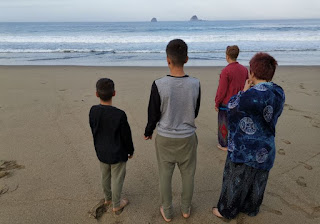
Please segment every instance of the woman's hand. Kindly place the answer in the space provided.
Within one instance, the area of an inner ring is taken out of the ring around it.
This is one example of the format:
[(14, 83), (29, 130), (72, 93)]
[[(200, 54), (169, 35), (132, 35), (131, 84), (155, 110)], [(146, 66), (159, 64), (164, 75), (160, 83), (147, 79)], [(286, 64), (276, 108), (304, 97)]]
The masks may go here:
[(251, 88), (251, 87), (253, 83), (251, 80), (247, 79), (245, 83), (244, 89), (243, 90), (244, 92)]

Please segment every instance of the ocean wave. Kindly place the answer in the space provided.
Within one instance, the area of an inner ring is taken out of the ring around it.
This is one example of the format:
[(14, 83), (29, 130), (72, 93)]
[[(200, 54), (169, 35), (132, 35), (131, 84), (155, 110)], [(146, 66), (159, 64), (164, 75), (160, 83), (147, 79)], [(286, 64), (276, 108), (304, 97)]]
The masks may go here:
[[(163, 54), (166, 52), (163, 50), (110, 50), (88, 49), (57, 49), (53, 50), (47, 49), (0, 49), (0, 53), (25, 53), (29, 54), (34, 53), (63, 53), (67, 54), (78, 53), (82, 53), (103, 54)], [(254, 52), (252, 53), (259, 52), (301, 52), (316, 51), (320, 51), (320, 49), (312, 48), (306, 48), (304, 49), (272, 49), (250, 50), (240, 50), (240, 52), (249, 52), (247, 53)], [(225, 50), (189, 50), (188, 53), (191, 54), (199, 54), (220, 53), (225, 53)]]
[[(92, 53), (93, 54), (148, 54), (164, 54), (166, 50), (117, 50), (109, 49), (111, 50), (93, 49), (52, 49), (54, 50), (48, 49), (0, 49), (0, 53), (25, 53), (29, 54), (34, 53), (63, 53), (68, 54), (77, 53), (82, 54), (80, 53), (88, 54)], [(244, 49), (246, 50), (241, 50), (241, 52), (255, 53), (256, 52), (303, 52), (316, 51), (320, 51), (320, 49), (312, 48), (307, 48), (303, 49), (274, 49), (250, 50)], [(199, 54), (220, 53), (225, 53), (225, 50), (189, 50), (188, 53), (193, 54)]]
[(205, 43), (224, 42), (255, 41), (268, 41), (272, 42), (276, 41), (291, 42), (296, 42), (305, 41), (307, 42), (320, 41), (320, 36), (318, 32), (306, 34), (290, 34), (286, 33), (278, 34), (272, 34), (256, 33), (240, 34), (236, 32), (232, 34), (223, 33), (200, 35), (192, 35), (188, 34), (182, 35), (172, 35), (168, 36), (162, 35), (128, 36), (129, 35), (109, 36), (9, 36), (0, 36), (0, 43), (17, 43), (21, 44), (28, 43), (42, 43), (40, 44), (48, 43), (61, 44), (66, 43), (89, 44), (131, 44), (158, 43), (167, 43), (169, 40), (179, 38), (184, 40), (188, 43)]

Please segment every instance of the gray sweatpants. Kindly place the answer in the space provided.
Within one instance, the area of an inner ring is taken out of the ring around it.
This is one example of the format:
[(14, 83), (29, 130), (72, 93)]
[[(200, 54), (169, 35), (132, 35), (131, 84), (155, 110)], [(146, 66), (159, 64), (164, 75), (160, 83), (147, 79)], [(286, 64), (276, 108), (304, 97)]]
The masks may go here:
[(109, 200), (108, 201), (112, 200), (113, 206), (113, 208), (116, 208), (120, 206), (120, 201), (122, 189), (125, 177), (126, 171), (126, 162), (122, 162), (114, 164), (107, 164), (100, 162), (100, 166), (102, 177), (102, 187), (104, 192), (105, 198), (105, 200)]
[(190, 208), (193, 194), (194, 186), (194, 177), (196, 168), (197, 150), (198, 140), (196, 134), (186, 138), (170, 138), (157, 135), (155, 141), (156, 152), (158, 164), (159, 173), (160, 191), (161, 201), (166, 218), (170, 219), (173, 217), (172, 196), (172, 188), (171, 184), (173, 172), (174, 172), (175, 164), (177, 164), (179, 168), (182, 180), (181, 207), (181, 211), (184, 213), (188, 213)]

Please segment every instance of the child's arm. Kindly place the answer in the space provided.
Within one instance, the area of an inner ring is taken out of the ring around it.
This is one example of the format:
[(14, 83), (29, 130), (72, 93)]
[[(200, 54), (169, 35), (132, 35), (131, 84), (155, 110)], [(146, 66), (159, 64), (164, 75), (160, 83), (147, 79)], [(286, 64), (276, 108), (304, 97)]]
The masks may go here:
[(195, 118), (197, 118), (199, 112), (201, 99), (201, 87), (199, 82), (199, 93), (197, 101), (197, 103), (195, 111)]
[(152, 138), (153, 130), (155, 129), (156, 125), (160, 119), (161, 115), (160, 107), (161, 103), (161, 101), (157, 86), (154, 81), (152, 85), (151, 92), (149, 101), (148, 112), (148, 123), (145, 129), (145, 133), (144, 134), (145, 140), (151, 139)]
[(121, 118), (121, 138), (123, 142), (128, 154), (128, 158), (132, 158), (134, 152), (134, 148), (132, 138), (131, 130), (129, 124), (127, 120), (127, 117), (125, 113), (124, 112)]
[(94, 131), (96, 126), (94, 118), (93, 107), (90, 109), (89, 116), (89, 122), (91, 129), (93, 135), (95, 131)]

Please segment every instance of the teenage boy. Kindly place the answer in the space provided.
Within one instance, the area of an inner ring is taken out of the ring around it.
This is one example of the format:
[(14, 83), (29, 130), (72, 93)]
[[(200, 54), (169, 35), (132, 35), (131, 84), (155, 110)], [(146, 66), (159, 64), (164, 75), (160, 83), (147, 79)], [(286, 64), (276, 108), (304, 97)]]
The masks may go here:
[(166, 48), (167, 60), (168, 66), (170, 70), (170, 74), (162, 78), (155, 80), (152, 85), (150, 99), (148, 109), (148, 123), (145, 130), (144, 136), (145, 140), (152, 139), (152, 134), (157, 125), (157, 133), (155, 141), (155, 145), (158, 164), (161, 202), (160, 212), (165, 221), (170, 222), (173, 217), (172, 195), (171, 182), (175, 164), (179, 167), (182, 179), (181, 207), (181, 211), (184, 218), (190, 217), (191, 202), (194, 188), (194, 176), (196, 168), (197, 146), (198, 142), (196, 134), (195, 118), (197, 117), (200, 106), (200, 83), (198, 79), (190, 77), (184, 73), (184, 65), (188, 60), (187, 52), (188, 48), (185, 42), (179, 39), (176, 39), (169, 42)]
[(126, 113), (112, 105), (112, 97), (115, 97), (114, 83), (111, 79), (103, 78), (96, 82), (96, 95), (100, 100), (100, 104), (92, 106), (89, 115), (89, 121), (92, 132), (96, 154), (100, 162), (100, 167), (102, 175), (102, 186), (105, 197), (105, 205), (109, 206), (112, 202), (113, 206), (113, 212), (118, 214), (129, 202), (126, 198), (120, 199), (126, 172), (126, 164), (127, 160), (132, 158), (134, 151), (130, 127), (128, 123)]
[(245, 83), (248, 78), (248, 72), (247, 68), (237, 62), (237, 58), (239, 54), (239, 49), (237, 45), (235, 45), (226, 47), (226, 60), (228, 64), (222, 71), (220, 75), (219, 85), (217, 91), (215, 99), (215, 109), (218, 113), (218, 141), (219, 143), (217, 147), (221, 150), (227, 151), (228, 140), (228, 127), (227, 110), (227, 106), (228, 102), (233, 95), (235, 95), (244, 88)]

